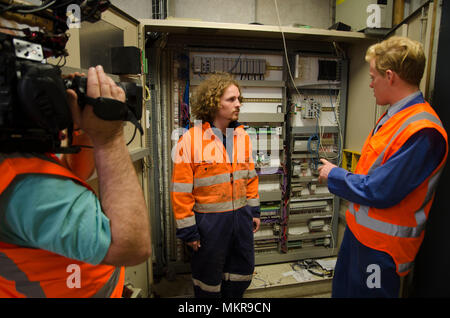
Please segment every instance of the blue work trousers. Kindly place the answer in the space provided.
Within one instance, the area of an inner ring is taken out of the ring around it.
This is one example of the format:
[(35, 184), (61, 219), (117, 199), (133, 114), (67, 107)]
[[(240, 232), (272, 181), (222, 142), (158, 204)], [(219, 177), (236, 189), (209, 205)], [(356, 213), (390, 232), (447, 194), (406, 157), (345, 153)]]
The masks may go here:
[(356, 238), (348, 227), (346, 227), (342, 243), (339, 251), (332, 284), (332, 297), (337, 298), (399, 298), (400, 278), (396, 271), (396, 265), (391, 256), (387, 253), (370, 248), (360, 243)]
[(191, 266), (194, 289), (195, 296), (200, 298), (213, 297), (241, 298), (251, 282), (251, 278), (254, 268), (253, 219), (251, 209), (247, 206), (234, 211), (218, 213), (196, 213), (196, 221), (200, 236), (200, 242), (201, 246), (197, 252), (192, 252)]

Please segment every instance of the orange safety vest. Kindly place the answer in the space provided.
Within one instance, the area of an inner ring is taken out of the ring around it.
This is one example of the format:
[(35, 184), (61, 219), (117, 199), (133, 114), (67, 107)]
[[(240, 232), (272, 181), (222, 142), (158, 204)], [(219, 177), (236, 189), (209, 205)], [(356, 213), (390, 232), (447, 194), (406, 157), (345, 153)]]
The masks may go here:
[(373, 249), (386, 252), (391, 256), (396, 264), (398, 274), (403, 277), (411, 270), (413, 263), (424, 237), (424, 228), (434, 197), (436, 186), (446, 160), (448, 152), (448, 145), (447, 134), (438, 116), (429, 104), (426, 102), (408, 107), (393, 115), (374, 135), (370, 134), (363, 147), (355, 173), (369, 175), (378, 167), (382, 165), (395, 153), (399, 150), (410, 137), (420, 130), (426, 128), (434, 128), (446, 139), (446, 154), (439, 165), (426, 180), (410, 193), (400, 202), (394, 206), (384, 209), (379, 209), (350, 202), (349, 208), (346, 212), (346, 219), (348, 226), (359, 242)]
[[(65, 257), (49, 251), (6, 243), (0, 241), (0, 297), (17, 297), (82, 298), (92, 297), (107, 298), (121, 298), (124, 282), (124, 268), (105, 265), (93, 265)], [(34, 156), (17, 153), (10, 154), (0, 154), (0, 196), (17, 175), (34, 173), (55, 175), (69, 178), (93, 191), (87, 184), (62, 165), (57, 157), (53, 155), (38, 155)]]
[(230, 159), (222, 141), (215, 135), (209, 123), (207, 122), (201, 125), (197, 124), (184, 134), (178, 143), (173, 157), (174, 165), (172, 180), (172, 202), (177, 228), (180, 229), (195, 225), (195, 216), (193, 211), (201, 213), (234, 211), (245, 206), (259, 206), (258, 179), (252, 156), (251, 140), (241, 125), (233, 130), (233, 160)]

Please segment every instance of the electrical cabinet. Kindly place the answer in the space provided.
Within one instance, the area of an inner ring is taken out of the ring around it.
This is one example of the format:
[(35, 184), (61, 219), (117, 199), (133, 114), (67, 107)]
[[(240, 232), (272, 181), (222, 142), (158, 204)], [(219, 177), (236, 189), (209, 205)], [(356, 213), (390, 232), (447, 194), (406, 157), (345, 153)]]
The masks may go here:
[(153, 201), (153, 236), (156, 274), (160, 271), (178, 272), (189, 270), (189, 252), (175, 234), (175, 226), (169, 196), (172, 164), (170, 153), (181, 133), (194, 124), (189, 109), (191, 93), (202, 80), (214, 72), (230, 72), (240, 84), (243, 98), (239, 120), (244, 126), (252, 141), (253, 155), (259, 179), (259, 192), (261, 207), (261, 229), (254, 234), (255, 260), (256, 265), (336, 255), (337, 226), (339, 211), (339, 199), (327, 191), (327, 184), (319, 184), (317, 170), (320, 158), (325, 158), (339, 165), (342, 158), (343, 134), (345, 130), (345, 113), (347, 92), (348, 62), (338, 49), (340, 41), (350, 43), (366, 36), (359, 33), (321, 30), (317, 33), (285, 27), (288, 40), (283, 43), (278, 28), (265, 26), (227, 25), (215, 23), (143, 20), (147, 54), (150, 62), (148, 81), (152, 97), (148, 108), (152, 137), (152, 156), (154, 164), (153, 185), (162, 194)]
[(321, 163), (319, 159), (323, 158), (339, 166), (342, 160), (342, 151), (344, 124), (341, 120), (341, 115), (345, 113), (347, 81), (347, 61), (340, 56), (324, 54), (311, 54), (299, 51), (294, 53), (295, 74), (289, 90), (291, 105), (290, 171), (289, 196), (287, 207), (287, 231), (285, 239), (287, 253), (304, 255), (305, 250), (309, 250), (311, 255), (317, 255), (327, 251), (335, 251), (337, 235), (336, 237), (339, 208), (339, 198), (329, 192), (326, 184), (318, 183), (318, 168)]

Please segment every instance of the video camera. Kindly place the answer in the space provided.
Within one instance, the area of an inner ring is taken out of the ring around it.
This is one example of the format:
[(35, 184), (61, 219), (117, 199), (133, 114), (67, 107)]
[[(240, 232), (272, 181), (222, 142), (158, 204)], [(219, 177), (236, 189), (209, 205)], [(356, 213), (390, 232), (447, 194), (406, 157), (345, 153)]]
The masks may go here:
[[(18, 151), (33, 152), (75, 153), (81, 150), (77, 145), (72, 145), (73, 122), (67, 101), (66, 88), (75, 89), (81, 108), (87, 103), (93, 106), (94, 114), (105, 120), (115, 120), (130, 121), (143, 133), (142, 128), (138, 121), (142, 114), (142, 87), (134, 83), (122, 82), (116, 83), (124, 89), (126, 96), (125, 103), (106, 98), (94, 99), (86, 96), (87, 78), (76, 76), (72, 79), (63, 79), (60, 67), (45, 63), (48, 57), (64, 57), (68, 55), (65, 46), (68, 39), (67, 9), (68, 5), (77, 5), (81, 11), (82, 21), (96, 22), (100, 19), (101, 13), (109, 7), (110, 1), (94, 0), (62, 1), (48, 0), (39, 5), (32, 5), (17, 1), (0, 0), (0, 19), (28, 25), (24, 28), (10, 27), (0, 23), (0, 47), (0, 152), (14, 152)], [(61, 131), (68, 128), (68, 139), (67, 146), (60, 146), (64, 137)]]

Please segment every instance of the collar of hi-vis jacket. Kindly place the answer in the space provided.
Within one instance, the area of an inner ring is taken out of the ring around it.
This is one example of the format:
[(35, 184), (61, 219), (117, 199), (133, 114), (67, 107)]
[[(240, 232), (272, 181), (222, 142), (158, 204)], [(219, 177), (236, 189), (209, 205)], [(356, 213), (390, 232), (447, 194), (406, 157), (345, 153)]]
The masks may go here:
[[(244, 125), (240, 123), (237, 121), (231, 121), (227, 128), (232, 128), (234, 131), (234, 133), (239, 134), (243, 133), (244, 129)], [(213, 129), (213, 130), (215, 134), (217, 130), (221, 132), (223, 136), (227, 137), (227, 136), (223, 134), (223, 133), (219, 128), (215, 127), (213, 123), (208, 121), (204, 123), (203, 122), (202, 128), (204, 131), (210, 128)]]
[(394, 116), (397, 113), (409, 107), (417, 104), (421, 104), (425, 102), (423, 95), (421, 91), (418, 91), (412, 94), (411, 94), (399, 101), (388, 107), (384, 114), (377, 120), (375, 127), (372, 132), (372, 135), (376, 133), (381, 126), (390, 118)]
[[(236, 121), (231, 121), (227, 128), (232, 128), (233, 130), (233, 135), (227, 136), (228, 132), (227, 130), (225, 135), (221, 130), (214, 126), (213, 122), (209, 122), (210, 125), (213, 130), (214, 134), (221, 139), (224, 146), (230, 158), (233, 156), (233, 139), (235, 138), (232, 138), (234, 134), (239, 135), (243, 132), (242, 131), (241, 129), (236, 130), (236, 128), (242, 126), (243, 129), (243, 125)], [(231, 140), (229, 146), (231, 146), (232, 147), (227, 147), (227, 140)]]
[(53, 154), (48, 153), (44, 154), (16, 153), (0, 153), (0, 174), (2, 177), (2, 182), (0, 182), (0, 192), (1, 194), (16, 176), (26, 174), (44, 174), (61, 176), (69, 178), (82, 185), (94, 192), (92, 188), (87, 183), (65, 167), (63, 165), (59, 159)]
[[(214, 127), (210, 122), (203, 122), (201, 126), (201, 131), (202, 140), (204, 140), (203, 137), (206, 131), (211, 130), (214, 135), (219, 138), (213, 138), (212, 142), (216, 144), (217, 148), (221, 151), (221, 155), (226, 157), (225, 158), (230, 161), (225, 162), (235, 163), (232, 157), (230, 159), (227, 151), (226, 146), (224, 143), (223, 135), (219, 137), (215, 131), (220, 129)], [(229, 125), (229, 128), (233, 128), (233, 136), (237, 138), (241, 137), (245, 137), (246, 133), (244, 129), (244, 125), (240, 124), (236, 120)], [(193, 130), (200, 129), (200, 125), (194, 125)], [(195, 147), (195, 143), (194, 141), (190, 147)], [(192, 154), (194, 154), (194, 148), (191, 148)], [(233, 125), (234, 127), (230, 126)], [(202, 157), (203, 159), (203, 154)]]
[[(357, 165), (355, 173), (362, 174), (371, 174), (373, 170), (383, 164), (392, 154), (396, 152), (403, 143), (413, 134), (422, 128), (433, 127), (441, 133), (443, 137), (447, 140), (447, 135), (438, 116), (430, 105), (426, 102), (413, 104), (404, 107), (382, 125), (375, 134), (369, 135), (364, 144), (361, 153), (361, 157)], [(377, 157), (371, 158), (376, 162), (372, 162), (370, 167), (366, 167), (367, 171), (363, 169), (361, 164), (365, 162), (368, 146), (379, 152)], [(419, 120), (425, 120), (429, 121), (431, 126), (421, 126), (414, 122)], [(405, 135), (406, 127), (414, 123), (414, 129), (408, 129), (409, 133)], [(400, 142), (396, 147), (392, 147)]]

